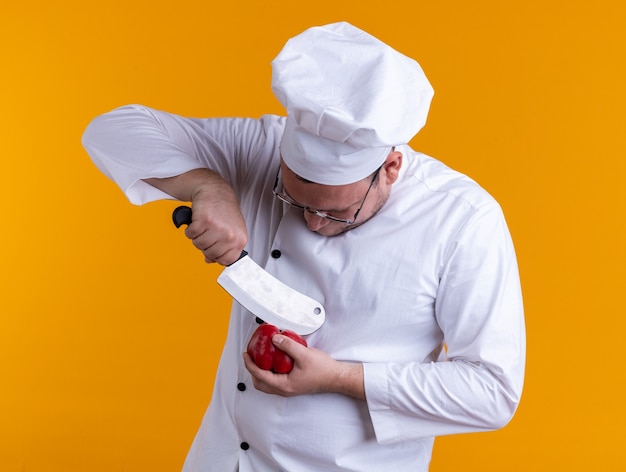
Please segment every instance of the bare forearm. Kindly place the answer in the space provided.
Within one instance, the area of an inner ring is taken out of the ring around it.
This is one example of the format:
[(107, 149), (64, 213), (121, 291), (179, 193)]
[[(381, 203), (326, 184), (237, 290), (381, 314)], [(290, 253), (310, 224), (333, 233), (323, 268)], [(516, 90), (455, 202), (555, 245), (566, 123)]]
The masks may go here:
[(365, 395), (364, 380), (363, 365), (359, 363), (354, 363), (340, 362), (340, 369), (334, 385), (332, 388), (333, 391), (362, 400), (366, 399)]
[(180, 175), (167, 178), (148, 178), (143, 180), (147, 183), (179, 200), (192, 202), (200, 192), (205, 192), (212, 193), (218, 197), (223, 198), (232, 194), (232, 190), (227, 182), (222, 179), (218, 174), (208, 169), (201, 168), (189, 171)]

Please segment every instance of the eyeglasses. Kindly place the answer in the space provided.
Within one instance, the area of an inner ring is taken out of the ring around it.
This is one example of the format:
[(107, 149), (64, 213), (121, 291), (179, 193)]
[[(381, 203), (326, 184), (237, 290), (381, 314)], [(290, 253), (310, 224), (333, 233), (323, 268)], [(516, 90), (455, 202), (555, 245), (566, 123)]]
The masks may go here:
[[(284, 188), (282, 188), (282, 180), (279, 178), (281, 169), (279, 165), (273, 189), (273, 194), (280, 200), (289, 205), (317, 216), (323, 218), (348, 225), (354, 224), (361, 210), (372, 187), (378, 176), (382, 166), (378, 168), (375, 172), (363, 199), (352, 219), (345, 219), (336, 217), (321, 211), (314, 210), (298, 203), (285, 193)], [(281, 189), (278, 188), (279, 180), (281, 183)]]

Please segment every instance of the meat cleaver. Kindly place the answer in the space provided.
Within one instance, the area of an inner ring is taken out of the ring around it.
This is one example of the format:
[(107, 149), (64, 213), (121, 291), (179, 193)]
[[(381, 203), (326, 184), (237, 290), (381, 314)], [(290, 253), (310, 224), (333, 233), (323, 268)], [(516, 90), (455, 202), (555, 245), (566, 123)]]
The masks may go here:
[[(301, 335), (307, 335), (319, 329), (325, 320), (325, 311), (323, 305), (317, 301), (293, 289), (280, 281), (267, 272), (252, 260), (246, 251), (242, 251), (241, 255), (238, 260), (226, 267), (216, 281), (239, 303), (249, 311), (264, 321), (281, 329), (289, 329)], [(175, 209), (172, 215), (174, 225), (178, 228), (184, 224), (190, 225), (192, 218), (192, 211), (190, 207), (180, 206)]]

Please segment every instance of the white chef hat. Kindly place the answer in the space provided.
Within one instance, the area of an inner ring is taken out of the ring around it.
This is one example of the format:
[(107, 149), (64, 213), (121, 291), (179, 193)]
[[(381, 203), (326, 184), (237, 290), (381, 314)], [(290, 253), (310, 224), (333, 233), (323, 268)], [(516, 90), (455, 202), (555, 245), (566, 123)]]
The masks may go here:
[(289, 40), (272, 63), (272, 90), (287, 111), (287, 122), (280, 146), (282, 156), (287, 166), (298, 175), (314, 182), (329, 185), (341, 185), (355, 182), (366, 177), (383, 164), (392, 146), (406, 144), (424, 126), (432, 97), (434, 92), (419, 64), (367, 33), (344, 21), (324, 26), (314, 27)]

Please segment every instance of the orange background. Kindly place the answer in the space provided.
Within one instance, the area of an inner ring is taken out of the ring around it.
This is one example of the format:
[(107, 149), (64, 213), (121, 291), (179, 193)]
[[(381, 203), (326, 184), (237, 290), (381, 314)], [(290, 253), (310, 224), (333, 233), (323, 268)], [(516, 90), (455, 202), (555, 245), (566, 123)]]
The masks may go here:
[(624, 470), (624, 409), (625, 249), (625, 108), (626, 17), (622, 1), (483, 0), (438, 2), (394, 1), (236, 2), (111, 0), (104, 2), (38, 1), (4, 2), (0, 9), (0, 202), (1, 208), (0, 405), (0, 471), (90, 472), (179, 470), (210, 397), (212, 382), (225, 334), (228, 299), (214, 283), (219, 267), (208, 266), (169, 220), (173, 201), (134, 207), (90, 162), (79, 141), (83, 130), (92, 117), (125, 103), (140, 103), (192, 116), (251, 116), (283, 112), (270, 90), (270, 62), (286, 40), (310, 26), (346, 19), (420, 61), (436, 90), (429, 123), (412, 144), (478, 180), (503, 205), (518, 252), (527, 314), (528, 360), (526, 389), (518, 414), (509, 426), (497, 432), (441, 438), (435, 444), (432, 471)]

